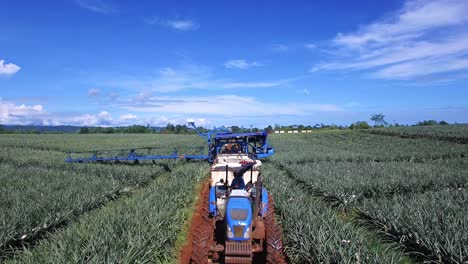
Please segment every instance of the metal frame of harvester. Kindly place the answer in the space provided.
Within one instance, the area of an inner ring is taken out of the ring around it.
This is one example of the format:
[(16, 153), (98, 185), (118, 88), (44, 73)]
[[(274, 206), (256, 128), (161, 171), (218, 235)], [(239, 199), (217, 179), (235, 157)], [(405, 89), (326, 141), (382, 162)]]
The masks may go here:
[[(241, 147), (240, 152), (251, 155), (260, 159), (274, 155), (274, 148), (269, 145), (267, 141), (268, 134), (265, 131), (261, 132), (237, 133), (232, 133), (227, 129), (223, 127), (219, 128), (215, 128), (205, 133), (199, 131), (193, 122), (189, 122), (197, 134), (207, 142), (208, 150), (208, 154), (192, 155), (179, 154), (176, 149), (172, 154), (164, 155), (140, 155), (137, 151), (144, 150), (149, 150), (153, 149), (152, 147), (136, 148), (125, 150), (120, 149), (110, 150), (102, 150), (78, 152), (69, 152), (69, 157), (64, 161), (71, 163), (76, 162), (80, 163), (87, 162), (100, 162), (123, 161), (141, 161), (150, 160), (173, 159), (200, 160), (206, 160), (212, 164), (217, 155), (221, 153), (224, 145), (229, 144), (236, 144)], [(124, 152), (128, 152), (124, 155), (117, 155), (113, 157), (105, 156), (103, 154), (115, 152)], [(71, 157), (78, 154), (91, 154), (91, 156), (85, 157)]]
[[(272, 229), (271, 224), (273, 218), (271, 198), (268, 192), (262, 185), (260, 169), (262, 162), (259, 160), (274, 155), (274, 148), (267, 143), (267, 132), (230, 133), (226, 128), (216, 128), (205, 133), (200, 132), (193, 122), (189, 123), (199, 136), (206, 140), (209, 152), (205, 155), (181, 155), (176, 151), (169, 155), (139, 155), (137, 151), (150, 148), (138, 148), (127, 150), (125, 155), (110, 157), (102, 155), (113, 151), (93, 151), (91, 156), (74, 158), (71, 156), (80, 152), (70, 153), (65, 162), (108, 162), (156, 160), (169, 159), (205, 160), (211, 163), (210, 171), (209, 192), (206, 198), (206, 217), (212, 231), (202, 231), (205, 237), (197, 236), (200, 241), (193, 239), (194, 249), (190, 263), (250, 263), (259, 257), (268, 255), (268, 248), (282, 251), (282, 245), (275, 236), (268, 247), (268, 229)], [(275, 258), (270, 261), (264, 261), (271, 263), (281, 263), (280, 259)], [(199, 245), (205, 245), (202, 249)]]

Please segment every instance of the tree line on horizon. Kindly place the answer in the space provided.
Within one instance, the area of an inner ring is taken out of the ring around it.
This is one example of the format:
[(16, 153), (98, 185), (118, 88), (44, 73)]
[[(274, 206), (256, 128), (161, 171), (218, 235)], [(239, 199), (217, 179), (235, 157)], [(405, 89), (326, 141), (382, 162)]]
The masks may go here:
[[(381, 114), (372, 114), (370, 120), (375, 124), (371, 125), (366, 121), (358, 121), (347, 126), (343, 125), (326, 124), (322, 123), (313, 125), (285, 125), (275, 124), (274, 126), (270, 125), (262, 129), (254, 127), (247, 128), (236, 126), (229, 127), (230, 131), (234, 133), (251, 132), (258, 132), (263, 130), (269, 133), (273, 133), (273, 131), (314, 130), (334, 130), (357, 129), (366, 129), (384, 127), (392, 127), (409, 126), (411, 125), (403, 125), (395, 122), (390, 124), (385, 120), (385, 115)], [(73, 133), (86, 134), (114, 134), (118, 133), (151, 134), (195, 134), (195, 131), (185, 125), (176, 125), (169, 123), (164, 127), (152, 127), (148, 124), (147, 126), (137, 125), (122, 127), (91, 127), (85, 126), (78, 129)], [(62, 133), (67, 133), (59, 130), (41, 131), (34, 129), (18, 129), (12, 130), (0, 125), (0, 134), (39, 134)], [(445, 125), (449, 125), (447, 121), (426, 120), (415, 123), (411, 126), (422, 126)], [(209, 129), (202, 127), (197, 128), (202, 132), (207, 132)]]

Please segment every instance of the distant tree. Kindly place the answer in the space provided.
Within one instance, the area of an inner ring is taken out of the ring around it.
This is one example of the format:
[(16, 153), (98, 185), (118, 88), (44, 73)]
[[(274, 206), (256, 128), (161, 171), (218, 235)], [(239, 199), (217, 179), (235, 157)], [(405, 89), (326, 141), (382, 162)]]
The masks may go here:
[(114, 129), (111, 127), (107, 127), (102, 129), (102, 133), (109, 134), (114, 133)]
[(175, 129), (175, 126), (173, 124), (169, 123), (166, 125), (166, 133), (173, 133)]
[(242, 129), (237, 126), (231, 126), (231, 132), (236, 133), (238, 133), (242, 131)]
[(445, 121), (441, 121), (440, 120), (439, 125), (449, 125), (449, 123)]
[(141, 125), (134, 125), (124, 128), (123, 132), (126, 133), (150, 133), (153, 131), (149, 128)]
[(264, 129), (267, 133), (272, 133), (273, 129), (274, 128), (270, 125), (268, 126)]
[(366, 122), (364, 121), (358, 121), (358, 122), (351, 124), (349, 128), (352, 129), (368, 129), (372, 127)]
[(419, 122), (415, 125), (420, 126), (428, 126), (437, 125), (438, 123), (437, 121), (433, 120), (425, 120), (420, 122)]
[(88, 134), (90, 131), (88, 127), (81, 127), (79, 131), (79, 134)]
[(385, 115), (384, 115), (381, 113), (377, 114), (372, 114), (370, 120), (373, 121), (375, 126), (386, 126), (388, 124), (385, 120)]

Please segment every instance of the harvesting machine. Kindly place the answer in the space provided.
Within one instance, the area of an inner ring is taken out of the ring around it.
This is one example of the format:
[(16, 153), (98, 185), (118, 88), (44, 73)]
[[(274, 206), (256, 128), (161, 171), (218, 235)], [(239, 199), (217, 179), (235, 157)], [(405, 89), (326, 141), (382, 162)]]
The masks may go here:
[(282, 244), (280, 234), (268, 234), (268, 230), (279, 230), (274, 225), (272, 200), (267, 191), (262, 185), (260, 169), (262, 162), (259, 160), (274, 155), (274, 148), (267, 143), (267, 132), (233, 133), (224, 128), (216, 128), (205, 133), (200, 132), (192, 121), (189, 125), (193, 127), (198, 135), (207, 141), (208, 150), (207, 154), (193, 155), (180, 155), (175, 151), (169, 155), (139, 155), (139, 151), (146, 148), (133, 149), (127, 150), (125, 155), (104, 156), (103, 153), (109, 153), (109, 151), (93, 151), (90, 157), (72, 157), (72, 154), (79, 154), (84, 152), (75, 152), (70, 154), (65, 162), (110, 162), (156, 160), (165, 159), (205, 160), (211, 163), (210, 171), (209, 190), (204, 198), (205, 203), (203, 213), (204, 225), (196, 230), (198, 234), (192, 236), (192, 250), (190, 263), (216, 263), (282, 263), (280, 258), (268, 258), (268, 248), (282, 254)]
[[(225, 145), (235, 145), (236, 150), (240, 153), (244, 153), (257, 158), (265, 158), (274, 155), (274, 148), (269, 145), (267, 141), (267, 132), (232, 133), (227, 129), (223, 127), (219, 128), (215, 128), (205, 133), (199, 131), (193, 122), (189, 122), (197, 134), (206, 141), (208, 150), (206, 154), (202, 153), (198, 155), (188, 154), (190, 155), (180, 154), (175, 149), (172, 154), (164, 155), (143, 155), (138, 152), (150, 152), (155, 147), (147, 147), (128, 149), (102, 150), (75, 152), (68, 152), (68, 158), (64, 161), (81, 163), (88, 162), (110, 162), (131, 161), (136, 162), (149, 160), (174, 159), (199, 160), (205, 160), (212, 163), (219, 154), (226, 151)], [(86, 153), (88, 157), (83, 157)]]

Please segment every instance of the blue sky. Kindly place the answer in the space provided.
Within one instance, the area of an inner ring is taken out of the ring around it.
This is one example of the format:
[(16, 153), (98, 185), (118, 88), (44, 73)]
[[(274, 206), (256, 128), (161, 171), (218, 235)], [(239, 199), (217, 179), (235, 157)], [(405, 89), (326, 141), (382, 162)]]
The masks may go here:
[(224, 125), (263, 126), (277, 124), (345, 124), (368, 119), (372, 113), (385, 113), (388, 122), (412, 123), (425, 119), (445, 120), (451, 122), (468, 122), (468, 4), (465, 0), (361, 1), (216, 1), (129, 1), (104, 0), (32, 1), (4, 1), (0, 10), (0, 124), (83, 125), (124, 125), (139, 124), (164, 125), (168, 122), (182, 124), (191, 119), (204, 126)]

